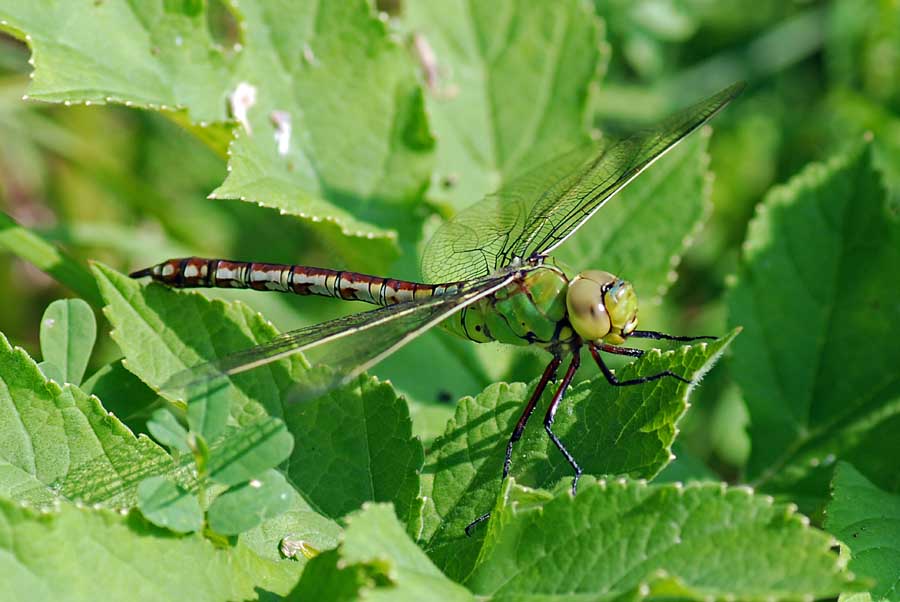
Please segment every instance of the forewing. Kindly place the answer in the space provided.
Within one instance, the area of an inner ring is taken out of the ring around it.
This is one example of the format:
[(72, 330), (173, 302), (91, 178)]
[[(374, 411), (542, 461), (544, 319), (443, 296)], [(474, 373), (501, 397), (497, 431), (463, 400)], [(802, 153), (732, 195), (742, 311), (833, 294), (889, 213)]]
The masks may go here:
[(423, 332), (475, 301), (501, 288), (519, 276), (519, 272), (508, 273), (472, 283), (456, 293), (407, 302), (347, 316), (282, 334), (265, 343), (189, 369), (177, 374), (163, 386), (163, 391), (180, 398), (192, 399), (221, 386), (226, 378), (298, 353), (303, 353), (310, 366), (289, 396), (293, 401), (316, 396), (347, 382)]
[(655, 125), (619, 142), (573, 150), (550, 161), (461, 212), (437, 231), (426, 247), (423, 257), (423, 273), (427, 279), (436, 282), (483, 277), (515, 259), (547, 254), (564, 241), (611, 197), (667, 151), (713, 116), (744, 88), (739, 82)]
[(513, 179), (503, 188), (461, 211), (438, 229), (425, 248), (422, 261), (423, 276), (430, 282), (449, 282), (481, 278), (508, 264), (513, 259), (508, 254), (533, 220), (531, 215), (537, 200), (542, 196), (561, 196), (574, 182), (585, 162), (597, 156), (598, 146), (590, 145), (571, 150)]

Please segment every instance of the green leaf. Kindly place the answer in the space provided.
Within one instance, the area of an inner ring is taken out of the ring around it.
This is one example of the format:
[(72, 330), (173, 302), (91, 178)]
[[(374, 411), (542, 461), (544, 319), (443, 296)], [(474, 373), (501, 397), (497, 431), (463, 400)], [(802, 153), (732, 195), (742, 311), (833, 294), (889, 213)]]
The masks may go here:
[(143, 423), (149, 413), (149, 409), (153, 403), (159, 400), (159, 396), (135, 375), (124, 367), (121, 359), (100, 368), (79, 386), (82, 390), (103, 400), (104, 407), (115, 415), (133, 430), (144, 430)]
[(539, 505), (535, 496), (510, 481), (490, 523), (479, 564), (464, 582), (477, 595), (496, 601), (530, 599), (563, 600), (575, 595), (594, 600), (641, 598), (772, 600), (831, 597), (861, 588), (830, 548), (832, 537), (809, 526), (809, 521), (790, 506), (773, 504), (771, 497), (754, 495), (748, 488), (728, 488), (719, 484), (675, 485), (649, 485), (624, 479), (587, 483), (574, 499), (563, 487), (551, 500)]
[(361, 377), (356, 382), (316, 399), (289, 406), (285, 419), (291, 431), (298, 434), (295, 449), (288, 467), (290, 479), (322, 513), (333, 518), (338, 518), (357, 508), (365, 501), (392, 501), (400, 517), (405, 519), (419, 491), (419, 474), (424, 458), (423, 446), (412, 434), (412, 425), (405, 400), (398, 397), (389, 383), (382, 383), (371, 377)]
[(439, 144), (437, 151), (437, 181), (443, 183), (429, 193), (438, 202), (450, 204), (458, 211), (495, 189), (515, 173), (584, 142), (590, 121), (589, 97), (605, 66), (608, 56), (599, 19), (585, 3), (571, 0), (544, 3), (518, 0), (485, 3), (456, 0), (452, 2), (409, 2), (404, 8), (407, 25), (416, 32), (413, 43), (428, 85), (427, 103)]
[(338, 550), (329, 550), (312, 559), (306, 566), (300, 581), (291, 593), (286, 599), (291, 602), (304, 602), (311, 599), (321, 600), (323, 602), (351, 602), (359, 599), (360, 592), (372, 587), (376, 582), (385, 580), (380, 568), (366, 565), (347, 565), (341, 562)]
[(832, 499), (826, 510), (825, 528), (841, 540), (849, 548), (851, 557), (849, 568), (857, 573), (874, 579), (876, 583), (871, 592), (873, 600), (888, 600), (894, 602), (900, 600), (900, 496), (889, 494), (876, 487), (850, 464), (840, 462), (836, 467), (832, 484)]
[[(262, 2), (241, 5), (247, 32), (238, 77), (258, 87), (257, 102), (248, 116), (254, 135), (239, 134), (231, 148), (231, 170), (225, 182), (212, 194), (218, 198), (246, 198), (292, 214), (335, 223), (344, 235), (357, 237), (356, 244), (372, 237), (384, 237), (390, 235), (361, 221), (378, 217), (378, 206), (393, 213), (392, 219), (376, 220), (394, 226), (417, 200), (430, 175), (434, 141), (428, 129), (421, 90), (405, 48), (390, 38), (386, 27), (363, 0), (324, 2), (315, 6), (294, 5), (275, 7)], [(288, 112), (293, 133), (287, 155), (280, 155), (274, 139), (273, 111)]]
[(771, 491), (789, 491), (798, 499), (821, 500), (825, 495), (834, 456), (863, 461), (859, 468), (881, 466), (878, 477), (897, 484), (895, 468), (883, 461), (900, 453), (900, 440), (895, 436), (872, 437), (900, 419), (900, 345), (900, 306), (890, 300), (900, 297), (900, 280), (888, 277), (900, 263), (900, 222), (885, 209), (886, 194), (872, 165), (870, 144), (822, 165), (812, 164), (787, 184), (770, 192), (750, 226), (737, 282), (728, 296), (730, 323), (746, 327), (735, 347), (733, 373), (744, 394), (750, 416), (751, 453), (747, 468), (747, 478)]
[(0, 498), (0, 524), (5, 535), (0, 542), (0, 572), (3, 576), (4, 596), (12, 600), (114, 600), (152, 601), (182, 599), (187, 591), (193, 601), (247, 600), (257, 598), (260, 588), (282, 595), (287, 593), (297, 578), (297, 564), (262, 559), (239, 543), (233, 547), (220, 548), (198, 535), (174, 538), (171, 532), (150, 526), (137, 515), (123, 516), (116, 512), (78, 508), (66, 505), (51, 512), (39, 512)]
[(673, 447), (673, 453), (675, 457), (654, 479), (654, 483), (666, 483), (700, 481), (706, 481), (715, 482), (719, 480), (719, 476), (699, 458), (688, 451), (676, 441)]
[(280, 464), (290, 456), (295, 442), (284, 422), (275, 418), (265, 417), (251, 424), (226, 434), (221, 441), (212, 447), (212, 458), (210, 462), (210, 478), (219, 483), (227, 485), (235, 485), (260, 476), (263, 472)]
[[(421, 519), (410, 527), (433, 560), (453, 578), (463, 578), (472, 567), (482, 542), (480, 536), (468, 538), (463, 532), (467, 524), (493, 507), (497, 495), (507, 443), (534, 385), (511, 384), (492, 385), (476, 398), (463, 399), (445, 434), (434, 442), (426, 458), (422, 488), (425, 501)], [(638, 386), (616, 388), (609, 385), (601, 375), (572, 387), (565, 397), (556, 416), (554, 431), (587, 474), (625, 474), (650, 479), (669, 463), (678, 421), (689, 406), (687, 400), (694, 387), (669, 378)], [(529, 486), (546, 487), (572, 476), (572, 468), (546, 435), (541, 419), (555, 390), (551, 384), (545, 392), (512, 456), (511, 474)], [(617, 373), (620, 380), (655, 374), (668, 369), (687, 378), (698, 379), (711, 368), (738, 333), (734, 332), (715, 342), (682, 347), (668, 352), (651, 351)]]
[(173, 482), (162, 476), (148, 478), (141, 482), (137, 489), (138, 507), (143, 515), (153, 524), (180, 533), (187, 533), (200, 530), (203, 524), (203, 512), (195, 495)]
[(711, 175), (708, 170), (709, 157), (706, 151), (711, 129), (703, 128), (661, 158), (617, 195), (613, 199), (555, 252), (555, 256), (577, 269), (598, 268), (618, 275), (632, 282), (645, 303), (657, 303), (675, 279), (675, 268), (710, 212)]
[(96, 323), (93, 312), (88, 304), (80, 299), (55, 300), (45, 311), (41, 323), (40, 335), (41, 349), (44, 360), (61, 369), (61, 384), (66, 382), (79, 385), (85, 373), (96, 338)]
[(408, 537), (389, 505), (366, 503), (361, 510), (347, 517), (347, 527), (337, 550), (317, 557), (310, 562), (291, 598), (293, 600), (345, 600), (362, 599), (377, 601), (434, 601), (473, 600), (472, 595), (459, 585), (447, 579), (419, 548)]
[(167, 408), (161, 408), (153, 412), (151, 419), (147, 423), (147, 428), (151, 435), (160, 443), (170, 448), (185, 453), (190, 453), (191, 449), (187, 441), (188, 432), (177, 419), (173, 413)]
[(109, 415), (96, 398), (90, 397), (73, 385), (60, 386), (46, 379), (33, 360), (20, 349), (13, 349), (0, 334), (0, 496), (37, 505), (47, 505), (61, 498), (118, 507), (127, 506), (133, 502), (135, 489), (140, 481), (147, 477), (168, 472), (174, 468), (171, 458), (145, 436), (136, 437), (114, 417)]
[(33, 232), (19, 225), (5, 213), (0, 212), (0, 247), (30, 263), (97, 307), (101, 305), (101, 298), (95, 282), (88, 270), (80, 263)]
[(236, 535), (255, 527), (267, 519), (281, 514), (290, 507), (292, 489), (281, 473), (273, 469), (269, 469), (253, 479), (238, 486), (233, 487), (216, 498), (210, 506), (208, 516), (210, 528), (223, 535)]
[(230, 404), (222, 395), (209, 395), (205, 393), (197, 398), (188, 396), (187, 415), (187, 421), (191, 432), (198, 434), (208, 440), (212, 440), (220, 436), (227, 426), (230, 410)]
[(33, 51), (34, 71), (28, 97), (48, 102), (119, 103), (160, 110), (188, 109), (195, 121), (222, 121), (228, 118), (222, 96), (215, 98), (213, 92), (223, 90), (233, 63), (221, 47), (217, 49), (206, 28), (205, 15), (190, 14), (172, 2), (134, 5), (113, 1), (81, 6), (68, 3), (58, 5), (45, 1), (24, 4), (12, 2), (0, 3), (0, 17), (3, 25), (24, 33)]
[[(286, 557), (284, 546), (295, 545), (301, 542), (309, 548), (317, 550), (328, 550), (337, 546), (339, 536), (342, 530), (338, 524), (315, 511), (293, 487), (287, 489), (289, 495), (288, 508), (280, 514), (269, 518), (257, 527), (241, 533), (240, 542), (254, 550), (260, 557), (275, 560), (280, 560)], [(292, 556), (297, 561), (305, 563), (307, 559), (302, 553)]]
[[(417, 84), (413, 62), (365, 0), (308, 4), (248, 1), (231, 10), (240, 36), (239, 45), (225, 49), (210, 35), (204, 2), (199, 11), (176, 3), (129, 3), (122, 0), (108, 0), (87, 5), (42, 1), (27, 3), (0, 1), (0, 26), (24, 35), (33, 51), (35, 70), (28, 97), (52, 102), (115, 103), (171, 112), (205, 139), (209, 123), (237, 122), (229, 149), (230, 161), (228, 178), (211, 196), (218, 198), (239, 198), (304, 218), (336, 250), (349, 254), (355, 262), (382, 266), (396, 254), (396, 233), (384, 228), (416, 228), (410, 209), (418, 202), (429, 180), (434, 142), (427, 125), (421, 89)], [(234, 94), (248, 93), (244, 113)]]
[(65, 384), (66, 381), (63, 375), (63, 370), (52, 363), (45, 361), (43, 361), (37, 364), (41, 372), (48, 380), (52, 380), (58, 384)]

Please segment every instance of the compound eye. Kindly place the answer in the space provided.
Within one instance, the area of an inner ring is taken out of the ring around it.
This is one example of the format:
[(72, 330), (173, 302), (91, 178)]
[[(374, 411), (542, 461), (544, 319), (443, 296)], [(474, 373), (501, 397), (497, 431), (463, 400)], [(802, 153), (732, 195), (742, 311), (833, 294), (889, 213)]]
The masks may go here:
[(610, 319), (603, 301), (603, 288), (601, 284), (592, 280), (577, 278), (569, 285), (566, 298), (569, 321), (578, 335), (587, 340), (598, 340), (609, 334), (611, 327)]
[(625, 281), (618, 280), (606, 291), (604, 304), (610, 318), (613, 330), (622, 334), (630, 334), (637, 325), (637, 298), (631, 284)]

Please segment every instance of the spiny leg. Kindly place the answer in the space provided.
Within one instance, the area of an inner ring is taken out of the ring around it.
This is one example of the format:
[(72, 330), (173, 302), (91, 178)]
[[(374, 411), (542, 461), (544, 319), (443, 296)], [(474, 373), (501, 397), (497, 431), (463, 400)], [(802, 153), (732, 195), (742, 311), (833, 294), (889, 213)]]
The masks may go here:
[(580, 364), (580, 354), (578, 349), (574, 350), (572, 360), (548, 408), (544, 421), (544, 426), (547, 433), (550, 438), (572, 467), (575, 473), (572, 484), (572, 493), (575, 494), (577, 490), (577, 484), (582, 472), (581, 468), (559, 438), (552, 432), (552, 427), (557, 409)]
[(539, 382), (520, 417), (513, 432), (508, 441), (502, 475), (502, 480), (508, 476), (511, 464), (511, 458), (514, 445), (521, 437), (528, 421), (531, 416), (549, 381), (554, 378), (561, 361), (560, 356), (555, 356), (546, 368)]
[(687, 384), (691, 384), (691, 381), (680, 376), (669, 370), (664, 371), (653, 375), (621, 381), (614, 374), (606, 365), (599, 353), (600, 348), (593, 344), (589, 344), (590, 352), (601, 371), (610, 385), (617, 386), (629, 386), (641, 384), (657, 380), (666, 377), (672, 377)]
[(709, 336), (693, 336), (671, 335), (655, 331), (648, 331), (634, 330), (627, 336), (630, 337), (659, 340), (669, 340), (686, 342), (698, 340), (716, 340), (717, 337)]
[(625, 347), (621, 347), (604, 343), (596, 344), (598, 350), (614, 354), (635, 357), (642, 357), (646, 351), (643, 350)]
[[(555, 355), (546, 368), (540, 380), (521, 415), (508, 442), (505, 457), (502, 474), (502, 480), (508, 476), (511, 464), (512, 451), (515, 443), (521, 438), (527, 423), (549, 382), (555, 375), (562, 358)], [(465, 529), (466, 534), (470, 535), (473, 528), (490, 517), (490, 511), (480, 516), (467, 525)]]

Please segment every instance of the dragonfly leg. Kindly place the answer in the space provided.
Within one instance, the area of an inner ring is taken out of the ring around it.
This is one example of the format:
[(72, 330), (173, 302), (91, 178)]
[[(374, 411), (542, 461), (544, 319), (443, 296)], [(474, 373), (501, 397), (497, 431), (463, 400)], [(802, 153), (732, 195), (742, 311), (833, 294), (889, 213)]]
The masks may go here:
[(716, 340), (717, 337), (709, 336), (691, 336), (671, 335), (654, 331), (646, 331), (636, 330), (627, 335), (630, 337), (650, 339), (661, 340), (686, 341), (705, 340)]
[(478, 517), (468, 524), (465, 528), (465, 534), (470, 537), (471, 537), (473, 531), (476, 526), (490, 518), (491, 514), (492, 513), (488, 512)]
[(521, 437), (528, 421), (545, 389), (550, 380), (554, 378), (561, 361), (560, 356), (554, 356), (546, 368), (539, 382), (520, 417), (508, 441), (502, 473), (503, 480), (508, 476), (511, 464), (511, 458), (514, 445)]
[(596, 345), (599, 350), (614, 354), (635, 357), (642, 357), (645, 353), (643, 350), (601, 343)]
[(680, 376), (669, 370), (664, 371), (656, 374), (638, 378), (620, 381), (610, 369), (606, 365), (599, 353), (600, 349), (593, 344), (589, 344), (589, 349), (595, 361), (603, 374), (610, 385), (617, 386), (629, 386), (641, 384), (657, 380), (666, 377), (671, 377), (691, 385), (691, 381)]
[[(517, 422), (515, 428), (508, 441), (502, 473), (502, 480), (507, 477), (510, 469), (512, 452), (514, 445), (521, 437), (527, 423), (550, 380), (554, 378), (561, 361), (560, 356), (554, 356), (548, 365)], [(467, 525), (465, 529), (466, 534), (470, 536), (473, 528), (490, 517), (490, 511), (480, 516)]]
[(580, 353), (575, 349), (572, 360), (548, 408), (544, 421), (544, 426), (548, 435), (553, 442), (572, 467), (575, 473), (572, 484), (572, 493), (575, 494), (577, 490), (577, 483), (583, 471), (574, 458), (561, 441), (552, 430), (556, 412), (560, 403), (580, 364)]

